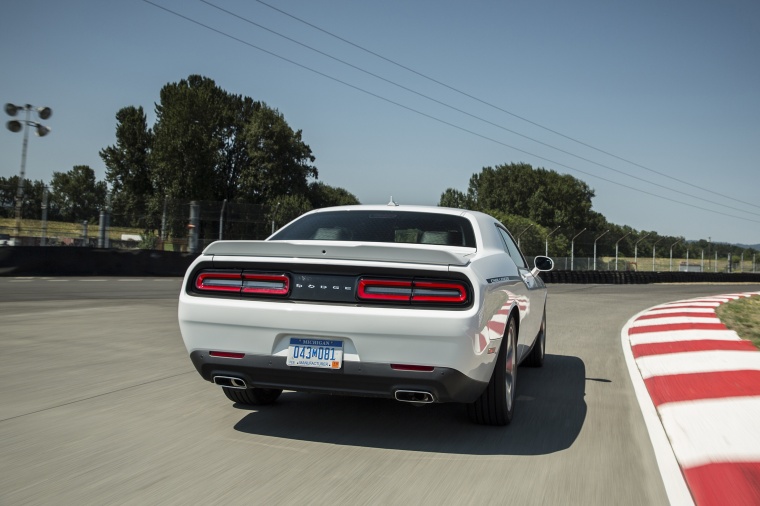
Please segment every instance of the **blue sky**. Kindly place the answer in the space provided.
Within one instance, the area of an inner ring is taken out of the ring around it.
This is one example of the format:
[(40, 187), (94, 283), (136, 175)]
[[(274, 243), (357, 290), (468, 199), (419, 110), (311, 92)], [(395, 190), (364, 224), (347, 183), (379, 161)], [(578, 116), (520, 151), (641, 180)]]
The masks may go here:
[[(52, 107), (51, 134), (44, 138), (30, 137), (26, 177), (48, 181), (54, 171), (64, 172), (79, 164), (90, 165), (102, 180), (106, 170), (97, 152), (115, 142), (115, 114), (122, 106), (143, 106), (152, 125), (161, 86), (197, 73), (210, 78), (228, 92), (250, 96), (278, 109), (312, 148), (322, 182), (350, 190), (364, 203), (386, 203), (391, 195), (402, 204), (435, 205), (446, 187), (466, 191), (470, 176), (486, 166), (522, 161), (581, 178), (595, 190), (594, 208), (614, 223), (686, 238), (750, 244), (760, 244), (760, 4), (756, 0), (576, 1), (435, 1), (265, 0), (273, 6), (420, 73), (410, 72), (286, 16), (254, 0), (207, 0), (215, 5), (418, 93), (410, 92), (288, 41), (198, 0), (151, 0), (245, 42), (235, 41), (139, 0), (102, 1), (4, 0), (0, 6), (0, 101)], [(4, 129), (0, 133), (0, 176), (18, 175), (23, 137)], [(254, 45), (319, 72), (313, 72), (250, 46)]]

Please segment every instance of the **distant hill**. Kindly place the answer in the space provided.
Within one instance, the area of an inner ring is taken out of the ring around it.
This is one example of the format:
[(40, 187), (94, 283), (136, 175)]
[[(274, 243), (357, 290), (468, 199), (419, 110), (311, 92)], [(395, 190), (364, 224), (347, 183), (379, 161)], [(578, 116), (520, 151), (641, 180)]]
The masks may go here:
[(751, 245), (737, 244), (737, 246), (747, 249), (752, 249), (760, 251), (760, 244)]

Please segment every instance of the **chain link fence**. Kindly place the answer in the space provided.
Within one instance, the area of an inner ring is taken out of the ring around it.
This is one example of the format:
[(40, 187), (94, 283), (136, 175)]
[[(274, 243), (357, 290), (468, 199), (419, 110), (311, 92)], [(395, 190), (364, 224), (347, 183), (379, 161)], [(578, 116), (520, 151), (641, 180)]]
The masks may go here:
[(28, 219), (21, 219), (17, 226), (14, 218), (0, 219), (0, 237), (5, 238), (7, 245), (28, 246), (60, 246), (145, 249), (185, 252), (197, 252), (215, 240), (261, 240), (269, 236), (278, 224), (271, 219), (272, 211), (268, 206), (211, 201), (179, 202), (166, 200), (160, 212), (144, 217), (139, 221), (148, 224), (141, 228), (111, 225), (129, 221), (124, 215), (102, 211), (98, 219), (68, 222)]
[[(144, 249), (192, 253), (201, 251), (210, 243), (217, 240), (263, 240), (285, 223), (278, 223), (274, 219), (276, 208), (255, 204), (230, 203), (225, 201), (198, 201), (188, 202), (165, 200), (161, 208), (152, 214), (135, 217), (102, 211), (98, 219), (76, 222), (66, 222), (31, 219), (22, 219), (17, 225), (10, 212), (4, 212), (5, 218), (0, 218), (0, 246), (65, 246), (122, 249)], [(570, 271), (711, 272), (759, 272), (756, 257), (721, 257), (707, 254), (699, 258), (623, 257), (553, 257), (556, 270)], [(143, 228), (111, 225), (136, 221), (143, 223)], [(25, 208), (24, 216), (40, 213)], [(544, 253), (526, 251), (526, 257)]]

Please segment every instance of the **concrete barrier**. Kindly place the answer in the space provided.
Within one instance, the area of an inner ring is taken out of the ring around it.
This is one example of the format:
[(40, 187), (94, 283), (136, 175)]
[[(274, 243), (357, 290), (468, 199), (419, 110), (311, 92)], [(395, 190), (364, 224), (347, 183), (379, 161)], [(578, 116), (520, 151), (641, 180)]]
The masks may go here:
[(183, 276), (187, 268), (196, 256), (185, 253), (142, 250), (97, 249), (82, 247), (19, 247), (0, 247), (0, 275), (5, 276)]

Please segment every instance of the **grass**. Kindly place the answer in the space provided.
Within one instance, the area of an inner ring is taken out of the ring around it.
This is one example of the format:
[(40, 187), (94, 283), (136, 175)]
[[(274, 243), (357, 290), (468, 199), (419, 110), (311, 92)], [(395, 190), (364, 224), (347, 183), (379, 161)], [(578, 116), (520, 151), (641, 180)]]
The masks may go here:
[(752, 342), (756, 347), (760, 348), (760, 296), (755, 296), (751, 297), (729, 302), (718, 307), (716, 312), (721, 321), (730, 329), (735, 331), (741, 337)]
[[(66, 222), (48, 221), (47, 226), (47, 237), (65, 237), (78, 238), (82, 236), (83, 227), (81, 223), (72, 223)], [(42, 228), (42, 224), (41, 220), (22, 219), (20, 225), (20, 236), (41, 236)], [(121, 227), (110, 227), (108, 231), (109, 238), (115, 240), (120, 239), (121, 234), (140, 235), (144, 232), (140, 229)], [(0, 218), (0, 232), (12, 234), (15, 228), (16, 223), (14, 218)], [(97, 237), (99, 224), (95, 222), (88, 225), (88, 237)]]

